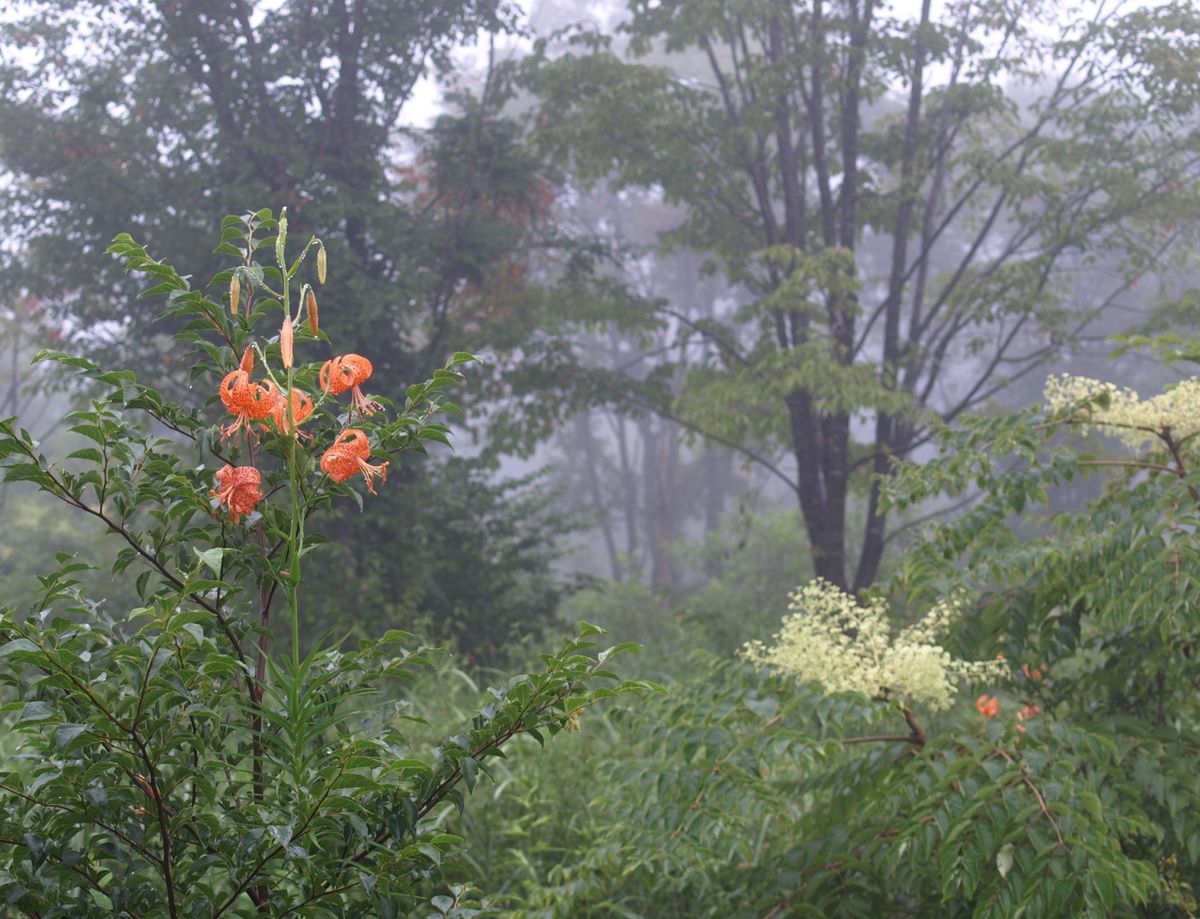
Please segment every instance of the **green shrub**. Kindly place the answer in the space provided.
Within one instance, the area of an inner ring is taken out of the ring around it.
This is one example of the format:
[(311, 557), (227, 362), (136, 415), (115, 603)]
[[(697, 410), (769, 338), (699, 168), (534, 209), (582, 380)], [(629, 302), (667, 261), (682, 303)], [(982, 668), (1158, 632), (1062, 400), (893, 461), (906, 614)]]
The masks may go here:
[[(396, 405), (366, 392), (370, 362), (353, 354), (309, 363), (294, 357), (326, 340), (318, 327), (314, 287), (300, 273), (314, 262), (318, 286), (327, 270), (323, 246), (315, 237), (288, 261), (285, 217), (264, 212), (224, 221), (218, 251), (236, 260), (208, 288), (230, 292), (224, 303), (210, 297), (125, 235), (111, 246), (132, 271), (145, 274), (184, 330), (177, 339), (195, 386), (228, 409), (219, 430), (212, 413), (174, 404), (129, 371), (107, 372), (85, 360), (56, 353), (38, 355), (77, 371), (97, 388), (91, 405), (70, 415), (71, 431), (90, 443), (61, 460), (51, 461), (13, 419), (0, 420), (0, 469), (5, 483), (26, 482), (102, 524), (122, 545), (113, 574), (132, 580), (140, 605), (112, 611), (80, 590), (84, 563), (61, 554), (30, 611), (0, 610), (0, 719), (11, 726), (0, 762), (0, 892), (6, 915), (51, 916), (397, 916), (419, 908), (442, 915), (472, 915), (484, 905), (458, 865), (461, 838), (447, 831), (448, 805), (458, 806), (515, 737), (555, 735), (597, 699), (645, 686), (617, 681), (604, 662), (623, 647), (594, 653), (596, 628), (586, 625), (531, 673), (506, 676), (468, 716), (421, 729), (440, 738), (434, 747), (413, 738), (402, 686), (429, 658), (399, 630), (363, 639), (353, 648), (307, 640), (299, 632), (306, 585), (340, 575), (321, 561), (320, 511), (336, 499), (365, 500), (354, 486), (360, 474), (373, 494), (397, 455), (447, 441), (445, 390), (473, 357), (460, 353)], [(352, 579), (343, 577), (339, 599), (345, 610), (363, 602)], [(281, 616), (291, 634), (282, 654), (273, 651), (273, 621)], [(133, 423), (142, 414), (153, 420), (148, 430)], [(351, 553), (355, 536), (338, 534)]]
[[(1200, 746), (1200, 612), (1195, 590), (1200, 516), (1200, 415), (1191, 383), (1156, 403), (1102, 391), (1010, 417), (972, 421), (944, 438), (942, 458), (922, 467), (906, 467), (892, 483), (890, 501), (907, 507), (937, 492), (982, 491), (971, 510), (908, 546), (891, 579), (876, 595), (895, 597), (897, 626), (950, 596), (962, 596), (964, 617), (945, 641), (946, 650), (965, 660), (1001, 661), (1008, 673), (968, 693), (962, 683), (950, 709), (934, 712), (905, 696), (903, 686), (880, 686), (878, 692), (831, 693), (843, 668), (803, 670), (806, 679), (725, 659), (691, 655), (667, 694), (607, 711), (603, 720), (584, 718), (582, 736), (551, 754), (574, 781), (556, 781), (545, 760), (519, 763), (509, 799), (487, 803), (496, 821), (473, 823), (467, 845), (494, 854), (489, 876), (506, 878), (512, 916), (603, 916), (1193, 916), (1200, 873), (1200, 778), (1193, 763)], [(1055, 436), (1066, 425), (1127, 435), (1122, 460), (1097, 459)], [(1103, 477), (1100, 497), (1073, 512), (1040, 512), (1056, 487), (1084, 476)], [(841, 634), (850, 645), (872, 635), (852, 628)]]

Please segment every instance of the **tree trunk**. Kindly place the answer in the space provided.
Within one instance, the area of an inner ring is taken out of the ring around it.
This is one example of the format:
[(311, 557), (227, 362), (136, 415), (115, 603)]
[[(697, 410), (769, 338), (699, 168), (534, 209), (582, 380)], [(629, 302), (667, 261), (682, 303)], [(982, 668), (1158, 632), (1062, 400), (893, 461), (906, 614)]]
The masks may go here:
[(643, 448), (643, 478), (646, 498), (644, 512), (647, 550), (649, 554), (651, 585), (671, 593), (675, 584), (675, 573), (670, 551), (673, 527), (669, 478), (670, 452), (670, 437), (666, 444), (652, 417), (645, 417), (639, 425)]
[(584, 475), (591, 498), (598, 515), (598, 520), (614, 580), (620, 582), (625, 579), (613, 531), (609, 505), (601, 487), (598, 468), (599, 450), (592, 432), (590, 412), (583, 412), (576, 416), (575, 423), (576, 437), (584, 456)]

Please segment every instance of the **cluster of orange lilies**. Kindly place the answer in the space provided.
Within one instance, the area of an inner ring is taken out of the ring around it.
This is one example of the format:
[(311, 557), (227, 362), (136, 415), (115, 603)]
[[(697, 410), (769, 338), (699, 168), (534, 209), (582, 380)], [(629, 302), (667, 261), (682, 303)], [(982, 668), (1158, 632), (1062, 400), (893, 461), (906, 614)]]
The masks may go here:
[[(314, 411), (314, 402), (308, 394), (293, 388), (286, 397), (270, 379), (255, 384), (250, 378), (254, 365), (253, 351), (247, 348), (237, 369), (226, 375), (219, 388), (220, 399), (235, 420), (222, 427), (222, 438), (226, 439), (245, 429), (247, 438), (256, 437), (253, 424), (298, 438), (310, 436), (298, 429)], [(362, 474), (371, 493), (375, 494), (375, 479), (386, 480), (387, 462), (376, 465), (368, 464), (371, 448), (364, 432), (355, 428), (347, 428), (340, 432), (320, 460), (319, 468), (335, 482), (343, 482), (356, 474)], [(372, 375), (373, 367), (368, 359), (356, 354), (346, 354), (324, 362), (317, 377), (323, 392), (334, 397), (350, 390), (352, 397), (352, 413), (367, 416), (381, 410), (381, 406), (364, 395), (360, 387)], [(260, 471), (252, 465), (236, 467), (227, 463), (216, 475), (216, 486), (210, 493), (229, 513), (231, 522), (235, 524), (253, 512), (262, 498)], [(290, 342), (280, 335), (285, 367), (291, 366)]]
[[(1041, 707), (1035, 703), (1022, 705), (1016, 716), (1016, 730), (1023, 735), (1027, 730), (1026, 724), (1041, 714)], [(1000, 702), (996, 696), (984, 694), (978, 697), (975, 704), (978, 712), (986, 718), (990, 719), (997, 716), (1000, 710)], [(1031, 668), (1029, 664), (1024, 664), (1021, 669), (1025, 678), (1033, 682), (1041, 682), (1046, 665), (1042, 664)], [(997, 655), (997, 660), (1005, 660), (1002, 653)]]

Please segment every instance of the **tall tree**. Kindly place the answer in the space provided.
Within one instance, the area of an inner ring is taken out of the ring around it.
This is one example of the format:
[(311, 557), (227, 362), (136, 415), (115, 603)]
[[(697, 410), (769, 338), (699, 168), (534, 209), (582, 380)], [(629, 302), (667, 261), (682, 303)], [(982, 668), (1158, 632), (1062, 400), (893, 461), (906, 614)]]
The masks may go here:
[(68, 311), (91, 344), (106, 331), (116, 344), (148, 346), (148, 315), (132, 302), (134, 290), (102, 253), (110, 238), (124, 230), (156, 241), (156, 256), (170, 258), (194, 252), (198, 238), (226, 214), (260, 206), (290, 206), (293, 233), (321, 225), (335, 263), (327, 321), (344, 339), (390, 349), (384, 359), (406, 375), (428, 334), (424, 326), (464, 279), (446, 266), (451, 255), (445, 233), (432, 233), (428, 213), (410, 205), (409, 175), (398, 169), (406, 149), (402, 118), (416, 83), (461, 43), (511, 24), (511, 14), (497, 0), (397, 3), (364, 0), (268, 4), (237, 0), (123, 0), (119, 2), (36, 0), (0, 32), (6, 50), (0, 70), (0, 161), (14, 179), (5, 187), (2, 216), (10, 243), (21, 243), (26, 284), (50, 303)]
[[(684, 325), (681, 333), (708, 341), (705, 361), (689, 361), (683, 395), (662, 410), (769, 467), (796, 495), (806, 523), (817, 574), (839, 585), (866, 586), (876, 577), (889, 536), (880, 485), (893, 464), (929, 441), (932, 430), (985, 403), (1009, 382), (1035, 369), (1095, 313), (1069, 307), (1068, 282), (1099, 258), (1120, 264), (1118, 288), (1155, 269), (1178, 238), (1194, 230), (1195, 170), (1200, 151), (1200, 16), (1190, 1), (1121, 14), (1098, 6), (1092, 19), (1061, 26), (1054, 3), (959, 0), (935, 16), (928, 0), (915, 18), (898, 17), (875, 0), (631, 0), (622, 53), (605, 36), (580, 30), (566, 53), (544, 56), (531, 73), (541, 99), (540, 138), (581, 179), (658, 189), (683, 215), (662, 242), (704, 253), (738, 290), (744, 306), (716, 320)], [(780, 445), (791, 455), (785, 465), (771, 461)]]

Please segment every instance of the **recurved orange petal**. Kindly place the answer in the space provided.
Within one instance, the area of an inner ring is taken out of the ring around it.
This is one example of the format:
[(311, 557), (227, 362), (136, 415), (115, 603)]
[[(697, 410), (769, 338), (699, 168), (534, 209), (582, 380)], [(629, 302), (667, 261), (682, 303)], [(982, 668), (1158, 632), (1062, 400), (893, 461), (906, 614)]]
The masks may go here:
[(209, 493), (228, 509), (231, 522), (236, 525), (241, 518), (253, 512), (262, 497), (260, 489), (261, 477), (259, 470), (252, 466), (235, 467), (227, 463), (222, 469), (218, 470), (215, 477), (217, 486)]

